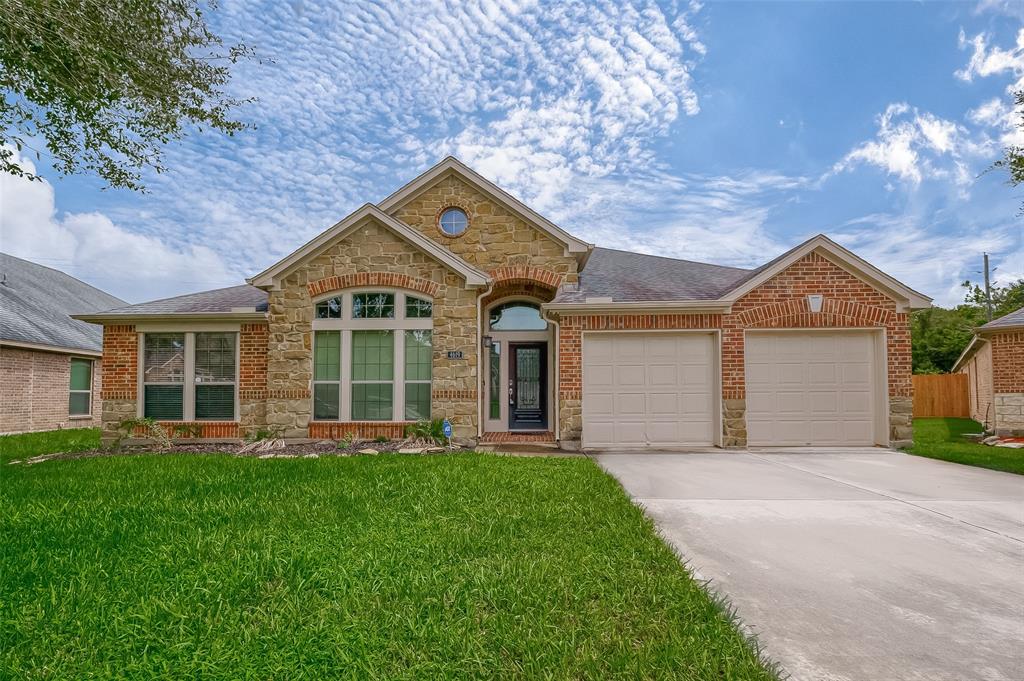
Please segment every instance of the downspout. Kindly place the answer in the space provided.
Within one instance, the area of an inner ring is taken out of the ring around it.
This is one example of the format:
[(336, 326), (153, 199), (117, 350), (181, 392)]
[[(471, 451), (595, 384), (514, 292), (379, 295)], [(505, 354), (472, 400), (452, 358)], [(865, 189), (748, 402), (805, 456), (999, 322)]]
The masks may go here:
[(559, 416), (560, 408), (560, 391), (559, 376), (560, 364), (559, 360), (560, 354), (560, 348), (559, 344), (560, 334), (560, 326), (559, 322), (550, 316), (548, 311), (544, 310), (544, 317), (548, 322), (554, 325), (554, 384), (553, 388), (554, 404), (554, 438), (556, 442), (560, 442), (560, 420)]
[(478, 416), (478, 431), (477, 440), (479, 441), (483, 435), (483, 419), (484, 381), (484, 375), (482, 369), (483, 342), (482, 339), (482, 299), (492, 293), (494, 284), (493, 280), (489, 280), (486, 289), (476, 297), (476, 324), (477, 336), (476, 341), (477, 351), (476, 382), (478, 386), (477, 408)]

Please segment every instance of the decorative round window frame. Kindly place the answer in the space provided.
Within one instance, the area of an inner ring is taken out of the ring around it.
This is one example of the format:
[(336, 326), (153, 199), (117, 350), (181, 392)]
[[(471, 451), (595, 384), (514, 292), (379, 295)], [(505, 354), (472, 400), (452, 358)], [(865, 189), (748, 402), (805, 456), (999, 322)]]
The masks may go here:
[[(465, 235), (469, 230), (473, 223), (472, 213), (467, 203), (459, 201), (445, 203), (435, 214), (435, 227), (439, 234), (450, 239), (458, 239)], [(456, 209), (460, 210), (465, 214), (467, 223), (465, 229), (457, 234), (452, 234), (445, 231), (441, 225), (441, 218), (444, 213), (451, 209)]]

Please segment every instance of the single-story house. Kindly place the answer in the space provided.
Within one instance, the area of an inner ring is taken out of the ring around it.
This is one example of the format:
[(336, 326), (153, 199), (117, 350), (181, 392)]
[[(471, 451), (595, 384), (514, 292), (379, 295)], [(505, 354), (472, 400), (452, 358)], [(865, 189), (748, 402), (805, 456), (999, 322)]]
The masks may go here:
[(976, 329), (974, 336), (953, 367), (953, 373), (967, 373), (969, 386), (971, 418), (983, 424), (986, 428), (1001, 436), (1024, 436), (1024, 308), (984, 324)]
[(100, 401), (102, 333), (95, 325), (73, 319), (69, 316), (72, 312), (97, 311), (125, 305), (123, 301), (62, 272), (0, 252), (0, 433), (36, 431), (70, 427), (99, 426), (101, 411)]
[(754, 270), (600, 248), (573, 236), (451, 156), (374, 205), (368, 203), (240, 286), (123, 307), (77, 318), (104, 325), (104, 426), (110, 431), (127, 417), (150, 416), (166, 424), (195, 423), (205, 437), (240, 437), (269, 428), (289, 438), (398, 437), (410, 421), (446, 417), (460, 441), (553, 441), (565, 447), (615, 448), (771, 445), (893, 445), (911, 440), (912, 401), (909, 311), (929, 306), (931, 300), (819, 234)]

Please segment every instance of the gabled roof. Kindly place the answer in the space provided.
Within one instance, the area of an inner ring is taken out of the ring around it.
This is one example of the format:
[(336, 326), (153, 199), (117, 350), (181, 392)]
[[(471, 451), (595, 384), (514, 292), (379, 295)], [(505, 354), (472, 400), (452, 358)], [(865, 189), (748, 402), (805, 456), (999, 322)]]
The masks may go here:
[(975, 334), (956, 361), (950, 372), (957, 372), (966, 360), (973, 356), (987, 341), (987, 336), (1003, 331), (1024, 330), (1024, 307), (1008, 314), (990, 321), (974, 330)]
[(266, 270), (246, 281), (254, 287), (271, 288), (278, 286), (280, 281), (306, 259), (313, 257), (335, 242), (342, 239), (350, 233), (371, 220), (376, 222), (462, 276), (470, 286), (482, 286), (488, 284), (488, 275), (476, 268), (411, 227), (391, 216), (372, 204), (366, 204)]
[(1015, 311), (998, 318), (990, 321), (978, 328), (977, 331), (981, 333), (988, 331), (999, 331), (1017, 328), (1024, 328), (1024, 307)]
[(76, 319), (97, 323), (101, 322), (116, 323), (119, 318), (158, 318), (170, 315), (177, 317), (186, 316), (201, 318), (205, 315), (220, 319), (235, 316), (262, 317), (268, 307), (268, 296), (267, 292), (249, 285), (236, 286), (189, 294), (110, 309), (92, 314), (76, 315)]
[(593, 250), (593, 245), (576, 238), (519, 200), (454, 157), (450, 155), (378, 203), (381, 210), (391, 214), (422, 190), (429, 187), (449, 175), (454, 174), (482, 193), (497, 201), (520, 217), (565, 246), (567, 252), (575, 254), (585, 254)]
[(72, 318), (70, 314), (95, 311), (125, 305), (124, 301), (57, 270), (9, 255), (0, 253), (0, 344), (55, 350), (76, 350), (98, 355), (102, 349), (102, 329)]
[(579, 287), (560, 290), (552, 302), (556, 305), (566, 303), (586, 303), (588, 299), (609, 299), (615, 302), (683, 301), (714, 300), (732, 288), (742, 279), (751, 274), (750, 270), (598, 247), (593, 252), (580, 276)]
[(930, 307), (932, 299), (910, 288), (820, 233), (751, 272), (721, 298), (726, 301), (733, 302), (778, 274), (794, 263), (812, 252), (816, 252), (838, 266), (870, 284), (899, 302), (905, 309), (920, 309)]

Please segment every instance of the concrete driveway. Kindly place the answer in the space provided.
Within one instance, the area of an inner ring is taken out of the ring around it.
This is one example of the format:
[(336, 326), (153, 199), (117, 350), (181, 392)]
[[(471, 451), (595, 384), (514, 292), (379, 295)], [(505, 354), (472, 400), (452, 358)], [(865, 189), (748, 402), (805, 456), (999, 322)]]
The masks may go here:
[(697, 575), (727, 596), (767, 651), (794, 679), (846, 681), (911, 679), (925, 681), (983, 679), (1018, 681), (1024, 678), (1024, 477), (921, 458), (879, 449), (726, 453), (605, 453), (593, 457), (642, 505)]

